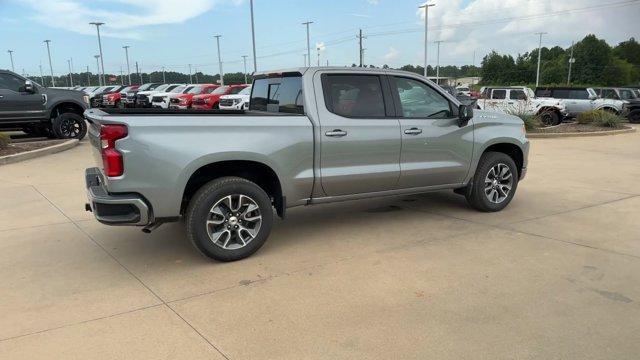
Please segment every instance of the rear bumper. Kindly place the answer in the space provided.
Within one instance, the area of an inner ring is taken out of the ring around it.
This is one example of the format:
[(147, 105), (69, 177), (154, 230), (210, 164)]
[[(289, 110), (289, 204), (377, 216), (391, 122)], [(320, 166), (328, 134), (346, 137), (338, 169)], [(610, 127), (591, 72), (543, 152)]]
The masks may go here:
[(85, 210), (91, 211), (99, 222), (109, 225), (131, 225), (144, 226), (153, 223), (153, 215), (150, 207), (145, 199), (140, 194), (112, 194), (108, 192), (104, 186), (104, 181), (103, 176), (99, 169), (94, 167), (85, 170), (85, 182), (87, 191), (88, 203)]

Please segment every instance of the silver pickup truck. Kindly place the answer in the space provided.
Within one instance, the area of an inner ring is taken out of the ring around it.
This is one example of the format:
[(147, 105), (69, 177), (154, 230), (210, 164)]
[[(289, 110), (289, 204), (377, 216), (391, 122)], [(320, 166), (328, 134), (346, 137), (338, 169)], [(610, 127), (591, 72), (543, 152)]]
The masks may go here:
[(184, 219), (187, 234), (197, 249), (207, 256), (222, 261), (239, 260), (257, 251), (267, 239), (273, 223), (273, 208), (281, 218), (290, 207), (392, 195), (421, 193), (434, 190), (451, 189), (466, 197), (471, 206), (481, 211), (499, 211), (508, 205), (526, 171), (529, 146), (521, 119), (507, 114), (476, 110), (460, 103), (434, 83), (417, 74), (385, 69), (326, 68), (303, 68), (255, 74), (248, 111), (189, 111), (154, 109), (89, 109), (85, 113), (98, 167), (86, 169), (86, 184), (89, 201), (86, 207), (102, 223), (112, 225), (137, 225), (147, 232), (164, 222)]

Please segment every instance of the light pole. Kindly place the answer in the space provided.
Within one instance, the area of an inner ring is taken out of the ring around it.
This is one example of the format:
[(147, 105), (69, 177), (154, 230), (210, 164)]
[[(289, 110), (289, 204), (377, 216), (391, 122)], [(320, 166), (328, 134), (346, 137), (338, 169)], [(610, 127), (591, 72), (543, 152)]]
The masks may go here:
[(12, 55), (13, 51), (14, 50), (7, 50), (10, 56), (12, 72), (15, 72), (13, 57)]
[(90, 70), (88, 64), (86, 69), (87, 71), (87, 86), (91, 86), (90, 74)]
[(128, 49), (131, 47), (127, 45), (122, 47), (125, 49), (126, 61), (127, 66), (128, 82), (130, 86), (131, 84), (131, 77), (130, 64), (129, 60)]
[(319, 68), (320, 64), (320, 51), (321, 49), (318, 45), (316, 49), (317, 51), (317, 65)]
[(571, 77), (572, 64), (575, 62), (575, 58), (573, 58), (574, 42), (572, 42), (570, 57), (568, 61), (569, 63), (568, 74), (567, 81), (567, 85), (571, 84), (570, 83)]
[(221, 36), (222, 35), (215, 35), (217, 46), (218, 58), (219, 66), (220, 78), (220, 82), (221, 86), (224, 86), (224, 76), (223, 72), (221, 56), (220, 49), (220, 45), (219, 40)]
[(314, 22), (308, 21), (301, 24), (306, 26), (307, 47), (307, 57), (309, 65), (310, 66), (311, 66), (310, 47), (310, 42), (309, 25), (313, 23)]
[(166, 81), (165, 68), (163, 65), (162, 69), (163, 79), (163, 83), (166, 83)]
[(445, 41), (439, 40), (438, 41), (434, 41), (434, 43), (437, 43), (437, 54), (436, 73), (436, 83), (438, 83), (439, 79), (439, 60), (440, 44)]
[(49, 62), (50, 70), (51, 77), (52, 87), (55, 87), (55, 82), (53, 73), (51, 57), (50, 50), (50, 44), (51, 40), (45, 40), (44, 43), (46, 43), (47, 50), (48, 54), (48, 58)]
[(100, 60), (102, 73), (101, 72), (102, 82), (104, 84), (106, 84), (105, 77), (104, 65), (102, 47), (101, 47), (100, 26), (105, 24), (102, 22), (92, 22), (88, 24), (94, 25), (96, 26), (98, 39), (99, 49)]
[(252, 42), (253, 52), (254, 72), (254, 73), (257, 72), (256, 51), (255, 38), (254, 19), (253, 4), (253, 0), (250, 0), (250, 4), (251, 22)]
[(67, 60), (69, 69), (69, 74), (70, 86), (72, 87), (74, 86), (73, 82), (72, 71), (71, 60), (69, 59)]
[(538, 32), (537, 35), (539, 35), (539, 39), (538, 56), (537, 66), (536, 81), (536, 86), (540, 85), (539, 84), (540, 74), (541, 54), (541, 45), (542, 35), (547, 34), (546, 32)]
[(307, 54), (305, 53), (303, 53), (304, 65), (302, 66), (306, 67), (307, 65)]
[(188, 64), (189, 70), (189, 82), (191, 85), (192, 81), (192, 64)]
[(247, 55), (243, 55), (242, 58), (243, 58), (244, 68), (244, 74), (245, 84), (247, 84)]
[(419, 8), (424, 8), (425, 10), (425, 21), (424, 28), (425, 26), (424, 43), (424, 76), (427, 77), (427, 65), (428, 43), (428, 11), (429, 7), (435, 6), (435, 4), (429, 4), (425, 3), (424, 5), (419, 6)]
[(100, 68), (99, 61), (100, 55), (94, 55), (94, 57), (96, 60), (96, 64), (98, 71), (97, 76), (98, 74), (98, 78), (99, 86), (101, 86), (103, 85), (102, 80), (100, 76)]

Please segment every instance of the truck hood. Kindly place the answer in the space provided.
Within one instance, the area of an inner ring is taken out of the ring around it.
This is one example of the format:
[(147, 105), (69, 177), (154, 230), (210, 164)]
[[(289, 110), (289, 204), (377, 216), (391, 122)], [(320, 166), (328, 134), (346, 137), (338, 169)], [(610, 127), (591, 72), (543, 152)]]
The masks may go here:
[(239, 99), (243, 101), (247, 101), (250, 99), (250, 95), (242, 95), (234, 94), (232, 95), (224, 95), (219, 99)]
[(473, 118), (474, 124), (485, 123), (513, 124), (523, 124), (523, 121), (519, 117), (502, 112), (493, 111), (487, 110), (474, 109)]

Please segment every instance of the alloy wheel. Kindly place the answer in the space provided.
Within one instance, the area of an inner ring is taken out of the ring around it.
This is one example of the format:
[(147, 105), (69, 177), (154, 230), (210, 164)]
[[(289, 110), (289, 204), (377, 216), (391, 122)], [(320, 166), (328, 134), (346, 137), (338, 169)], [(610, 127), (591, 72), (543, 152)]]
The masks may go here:
[(513, 184), (513, 175), (509, 166), (503, 163), (498, 163), (490, 169), (485, 178), (484, 192), (486, 197), (490, 202), (498, 204), (507, 199), (512, 188)]
[(262, 222), (262, 216), (258, 205), (255, 200), (248, 196), (240, 194), (232, 194), (224, 197), (215, 203), (210, 210), (208, 218), (206, 222), (206, 228), (208, 236), (215, 245), (226, 250), (233, 250), (242, 248), (251, 242), (259, 233)]
[(60, 124), (60, 133), (66, 138), (74, 138), (78, 137), (81, 131), (81, 124), (79, 124), (76, 120), (72, 119), (63, 119)]

